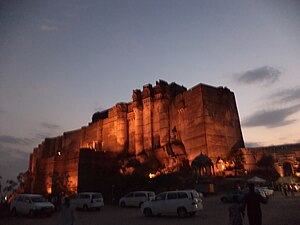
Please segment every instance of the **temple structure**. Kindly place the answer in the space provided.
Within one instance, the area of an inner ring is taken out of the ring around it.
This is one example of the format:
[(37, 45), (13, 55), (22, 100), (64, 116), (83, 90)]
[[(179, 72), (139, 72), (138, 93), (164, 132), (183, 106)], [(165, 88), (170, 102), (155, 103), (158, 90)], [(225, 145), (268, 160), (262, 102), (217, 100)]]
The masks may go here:
[[(193, 159), (201, 154), (208, 156), (215, 164), (219, 158), (226, 159), (232, 148), (244, 148), (244, 143), (234, 93), (225, 87), (214, 87), (203, 84), (199, 84), (188, 90), (184, 87), (174, 83), (169, 84), (163, 80), (159, 80), (154, 87), (150, 84), (143, 86), (143, 90), (134, 90), (132, 96), (132, 102), (124, 103), (118, 103), (112, 108), (94, 114), (90, 123), (80, 129), (66, 132), (56, 138), (46, 138), (33, 152), (30, 157), (30, 165), (29, 169), (33, 175), (32, 186), (32, 192), (46, 193), (52, 193), (55, 176), (67, 174), (69, 178), (71, 191), (84, 190), (86, 176), (98, 176), (100, 172), (114, 163), (119, 166), (118, 171), (122, 174), (134, 173), (137, 164), (150, 166), (152, 174), (174, 172), (185, 162), (191, 163)], [(85, 171), (94, 171), (93, 175)], [(96, 156), (91, 156), (91, 150)]]

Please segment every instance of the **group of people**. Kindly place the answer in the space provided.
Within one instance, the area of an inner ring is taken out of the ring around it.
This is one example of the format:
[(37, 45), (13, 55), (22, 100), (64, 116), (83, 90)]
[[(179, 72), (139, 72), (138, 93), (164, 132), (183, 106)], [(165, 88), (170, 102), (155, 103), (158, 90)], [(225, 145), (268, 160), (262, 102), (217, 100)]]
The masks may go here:
[(260, 204), (262, 203), (266, 203), (266, 200), (259, 194), (255, 192), (255, 186), (253, 183), (249, 183), (249, 192), (246, 194), (242, 203), (240, 203), (238, 197), (234, 196), (233, 200), (233, 204), (229, 207), (229, 221), (230, 221), (229, 225), (243, 225), (243, 219), (245, 215), (245, 211), (247, 208), (247, 213), (249, 224), (250, 225), (261, 225), (262, 223), (262, 214)]
[(295, 185), (291, 184), (288, 184), (286, 183), (281, 186), (282, 193), (286, 196), (288, 196), (290, 194), (292, 196), (296, 195), (295, 194), (296, 189), (295, 191)]

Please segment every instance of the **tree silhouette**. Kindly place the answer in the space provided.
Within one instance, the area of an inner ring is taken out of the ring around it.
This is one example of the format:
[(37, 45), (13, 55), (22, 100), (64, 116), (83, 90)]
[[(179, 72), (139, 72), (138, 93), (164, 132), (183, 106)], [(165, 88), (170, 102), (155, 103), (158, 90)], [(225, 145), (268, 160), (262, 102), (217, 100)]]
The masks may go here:
[(30, 193), (31, 191), (31, 186), (33, 178), (32, 172), (28, 170), (25, 172), (20, 172), (17, 177), (17, 182), (19, 186), (18, 191), (20, 193)]
[(67, 172), (59, 174), (60, 173), (54, 172), (52, 175), (52, 194), (56, 195), (60, 195), (71, 194), (73, 193), (69, 193), (70, 191), (70, 184), (69, 177), (70, 177), (68, 173)]
[(16, 192), (16, 188), (18, 184), (13, 180), (10, 179), (6, 181), (6, 185), (3, 189), (3, 196), (6, 196), (13, 193), (15, 190)]
[(261, 168), (268, 169), (269, 167), (269, 169), (274, 167), (274, 160), (273, 156), (269, 155), (263, 154), (262, 158), (257, 162), (257, 166)]
[(258, 160), (257, 165), (261, 170), (259, 171), (264, 177), (275, 180), (276, 179), (280, 176), (279, 175), (274, 166), (275, 161), (272, 155), (268, 155), (264, 154), (263, 155), (259, 161)]
[(244, 167), (245, 159), (243, 153), (240, 148), (232, 148), (229, 155), (229, 159), (234, 165), (233, 169), (234, 169), (235, 176), (237, 175), (237, 171), (241, 169), (245, 170), (244, 169)]

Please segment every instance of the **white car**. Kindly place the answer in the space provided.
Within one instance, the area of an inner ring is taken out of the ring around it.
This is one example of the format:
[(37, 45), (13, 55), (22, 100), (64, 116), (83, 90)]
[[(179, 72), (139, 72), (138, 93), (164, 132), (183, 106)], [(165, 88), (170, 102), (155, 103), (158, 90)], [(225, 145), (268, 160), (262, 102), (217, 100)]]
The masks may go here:
[(55, 208), (53, 204), (45, 199), (42, 195), (36, 194), (17, 194), (11, 203), (10, 207), (10, 211), (12, 215), (22, 214), (24, 215), (28, 215), (32, 217), (39, 214), (43, 214), (49, 216), (51, 216)]
[[(257, 187), (255, 187), (255, 192), (259, 194), (265, 199), (269, 198), (268, 197), (264, 189)], [(249, 192), (249, 188), (247, 186), (244, 190), (243, 188), (243, 191), (245, 194)]]
[(153, 215), (168, 214), (176, 214), (180, 217), (184, 217), (188, 215), (194, 216), (197, 212), (202, 210), (203, 208), (202, 200), (199, 194), (196, 190), (183, 190), (179, 191), (174, 191), (164, 192), (156, 195), (155, 199), (145, 202), (141, 207), (141, 213), (148, 217)]
[(155, 195), (155, 192), (149, 191), (134, 191), (136, 192), (131, 192), (122, 197), (119, 201), (119, 206), (121, 207), (130, 206), (141, 207), (142, 204), (147, 201), (151, 199), (154, 199)]
[(104, 205), (103, 197), (101, 193), (93, 192), (81, 192), (83, 193), (78, 193), (71, 201), (70, 203), (76, 208), (78, 209), (82, 209), (86, 211), (93, 209), (100, 210)]
[(259, 189), (263, 191), (265, 193), (266, 197), (269, 197), (273, 195), (274, 194), (274, 190), (271, 189), (267, 187), (257, 187), (257, 189)]

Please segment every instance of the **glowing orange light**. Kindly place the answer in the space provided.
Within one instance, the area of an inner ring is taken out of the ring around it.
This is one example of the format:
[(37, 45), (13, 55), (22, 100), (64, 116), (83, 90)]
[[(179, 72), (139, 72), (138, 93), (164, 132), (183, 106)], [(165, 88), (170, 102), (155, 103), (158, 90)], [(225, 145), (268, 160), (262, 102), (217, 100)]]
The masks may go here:
[(52, 190), (52, 188), (50, 187), (47, 188), (47, 193), (50, 194), (51, 194)]
[(150, 180), (151, 179), (155, 177), (155, 174), (150, 173), (149, 176)]

